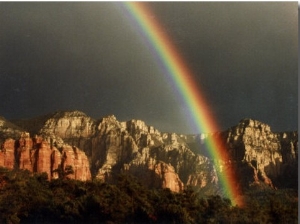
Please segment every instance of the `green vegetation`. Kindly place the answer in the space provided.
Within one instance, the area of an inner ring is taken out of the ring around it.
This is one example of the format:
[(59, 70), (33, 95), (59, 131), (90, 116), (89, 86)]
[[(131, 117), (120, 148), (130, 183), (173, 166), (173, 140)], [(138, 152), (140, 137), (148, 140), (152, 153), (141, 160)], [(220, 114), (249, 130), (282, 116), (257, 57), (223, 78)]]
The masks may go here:
[(174, 193), (167, 189), (148, 189), (141, 184), (133, 176), (120, 175), (113, 184), (102, 183), (96, 180), (84, 182), (63, 178), (49, 182), (45, 173), (39, 174), (32, 174), (27, 171), (11, 171), (1, 168), (0, 173), (0, 223), (297, 223), (298, 206), (296, 190), (265, 191), (253, 190), (245, 195), (246, 206), (242, 208), (232, 206), (230, 200), (214, 195), (203, 198), (191, 188), (187, 188), (183, 193)]

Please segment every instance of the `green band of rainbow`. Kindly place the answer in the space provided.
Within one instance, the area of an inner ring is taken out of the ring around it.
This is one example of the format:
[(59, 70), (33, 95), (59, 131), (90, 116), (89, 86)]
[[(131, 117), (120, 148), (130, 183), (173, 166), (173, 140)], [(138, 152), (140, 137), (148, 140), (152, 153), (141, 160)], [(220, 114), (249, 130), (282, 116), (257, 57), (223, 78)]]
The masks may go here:
[[(150, 9), (147, 8), (145, 3), (133, 2), (126, 2), (124, 5), (136, 22), (147, 38), (151, 45), (156, 51), (167, 70), (169, 75), (185, 101), (187, 106), (199, 132), (200, 133), (210, 133), (218, 129), (216, 124), (211, 114), (207, 104), (201, 94), (199, 88), (195, 83), (193, 76), (170, 39), (160, 25), (154, 18), (150, 16)], [(220, 181), (226, 195), (232, 202), (232, 204), (243, 204), (237, 198), (238, 192), (235, 187), (235, 178), (232, 169), (225, 169), (220, 177)], [(229, 159), (226, 149), (222, 146), (222, 142), (217, 138), (211, 137), (207, 142), (207, 147), (212, 158), (214, 158), (215, 164), (217, 167), (219, 160), (228, 161)]]

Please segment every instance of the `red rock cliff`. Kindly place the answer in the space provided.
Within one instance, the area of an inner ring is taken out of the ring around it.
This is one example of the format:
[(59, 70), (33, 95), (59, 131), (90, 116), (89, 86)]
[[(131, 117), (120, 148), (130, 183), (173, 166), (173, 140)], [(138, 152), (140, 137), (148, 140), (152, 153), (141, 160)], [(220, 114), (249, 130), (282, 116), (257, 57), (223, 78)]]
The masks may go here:
[(6, 139), (1, 148), (0, 155), (0, 166), (1, 166), (5, 167), (9, 169), (13, 169), (14, 167), (15, 161), (14, 150), (15, 144), (15, 140), (11, 139)]
[(36, 173), (47, 172), (49, 180), (59, 178), (59, 170), (60, 168), (63, 172), (66, 166), (71, 166), (74, 173), (67, 176), (69, 178), (85, 181), (91, 179), (91, 175), (89, 166), (89, 162), (84, 152), (77, 148), (66, 145), (62, 148), (62, 152), (45, 140), (40, 137), (31, 138), (28, 133), (22, 133), (20, 139), (18, 140), (9, 139), (5, 140), (1, 148), (0, 155), (0, 166), (12, 169), (14, 168), (25, 169)]

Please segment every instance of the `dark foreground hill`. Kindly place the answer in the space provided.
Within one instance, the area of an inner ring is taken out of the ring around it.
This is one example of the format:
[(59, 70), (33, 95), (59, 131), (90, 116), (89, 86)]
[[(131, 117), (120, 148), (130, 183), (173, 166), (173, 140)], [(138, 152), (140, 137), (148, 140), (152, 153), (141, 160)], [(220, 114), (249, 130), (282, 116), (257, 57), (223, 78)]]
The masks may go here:
[(245, 224), (262, 223), (296, 224), (298, 216), (298, 198), (296, 190), (279, 190), (275, 191), (270, 189), (249, 191), (244, 194), (245, 202), (244, 207), (232, 206), (229, 200), (218, 195), (213, 195), (202, 197), (190, 187), (177, 194), (169, 189), (150, 189), (141, 184), (137, 179), (129, 175), (118, 175), (112, 184), (103, 183), (97, 180), (89, 181), (81, 181), (65, 178), (59, 178), (48, 182), (46, 173), (31, 175), (29, 171), (15, 170), (10, 171), (2, 168), (0, 172), (0, 223), (53, 223), (57, 224), (70, 223), (155, 223), (189, 223), (193, 224), (200, 223), (241, 223)]

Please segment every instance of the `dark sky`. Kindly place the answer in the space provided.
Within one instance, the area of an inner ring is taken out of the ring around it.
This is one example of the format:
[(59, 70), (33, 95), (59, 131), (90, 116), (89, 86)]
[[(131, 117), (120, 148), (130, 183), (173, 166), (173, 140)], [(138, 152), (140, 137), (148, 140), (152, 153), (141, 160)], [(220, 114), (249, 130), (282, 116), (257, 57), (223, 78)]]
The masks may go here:
[[(176, 90), (163, 70), (140, 32), (124, 12), (120, 3), (106, 2), (72, 2), (41, 2), (0, 2), (0, 115), (8, 119), (33, 117), (60, 110), (80, 110), (97, 119), (113, 113), (119, 120), (140, 119), (162, 131), (171, 131), (183, 133), (194, 133), (191, 119)], [(253, 118), (269, 124), (274, 131), (298, 130), (298, 70), (298, 2), (249, 2), (218, 3), (214, 2), (154, 2), (148, 4), (152, 10), (154, 15), (160, 22), (193, 72), (195, 80), (204, 94), (215, 118), (222, 130), (237, 124), (242, 118)]]

